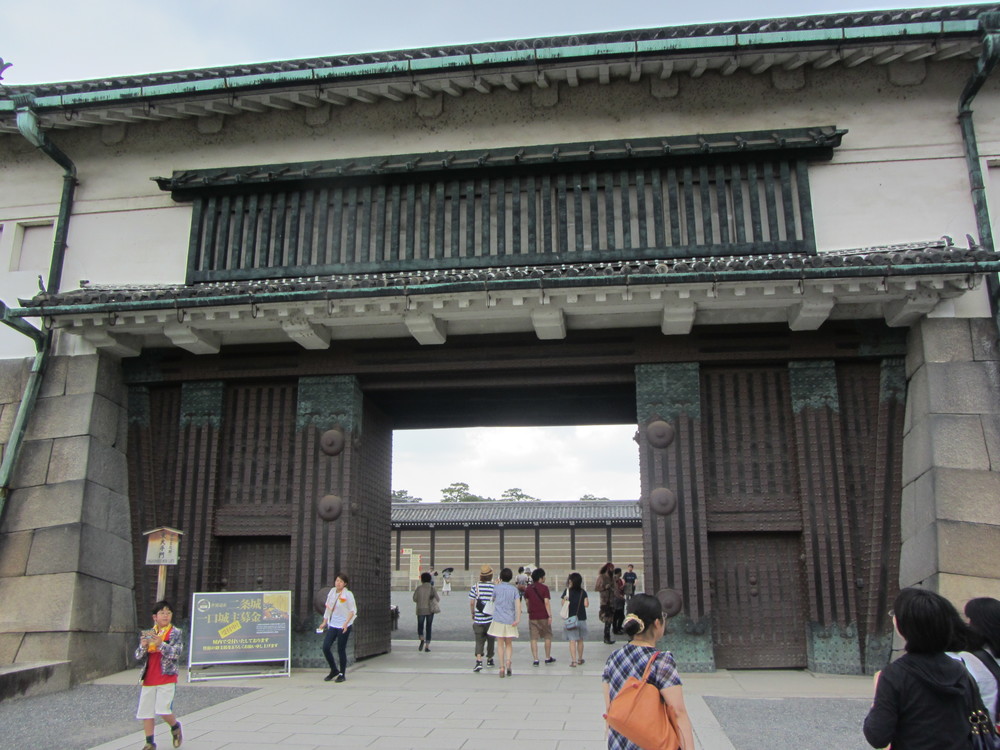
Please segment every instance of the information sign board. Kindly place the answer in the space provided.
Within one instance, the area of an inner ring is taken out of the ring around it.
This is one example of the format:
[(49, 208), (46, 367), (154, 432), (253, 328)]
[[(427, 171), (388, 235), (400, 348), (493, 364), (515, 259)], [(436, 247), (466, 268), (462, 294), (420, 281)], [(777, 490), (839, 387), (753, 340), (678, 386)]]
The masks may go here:
[(284, 661), (290, 664), (291, 639), (291, 591), (255, 591), (251, 592), (217, 592), (193, 594), (189, 662), (192, 667), (205, 665)]

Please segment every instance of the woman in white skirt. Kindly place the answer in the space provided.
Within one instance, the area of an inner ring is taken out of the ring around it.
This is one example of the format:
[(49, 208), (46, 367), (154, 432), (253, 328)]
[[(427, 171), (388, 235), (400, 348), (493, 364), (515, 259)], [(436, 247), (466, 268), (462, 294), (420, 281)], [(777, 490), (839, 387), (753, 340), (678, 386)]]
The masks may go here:
[(494, 605), (493, 620), (488, 630), (488, 634), (494, 636), (498, 645), (499, 673), (501, 678), (511, 675), (512, 651), (513, 639), (518, 636), (518, 626), (521, 614), (521, 599), (517, 588), (511, 584), (513, 573), (510, 568), (503, 568), (500, 573), (500, 583), (494, 587)]

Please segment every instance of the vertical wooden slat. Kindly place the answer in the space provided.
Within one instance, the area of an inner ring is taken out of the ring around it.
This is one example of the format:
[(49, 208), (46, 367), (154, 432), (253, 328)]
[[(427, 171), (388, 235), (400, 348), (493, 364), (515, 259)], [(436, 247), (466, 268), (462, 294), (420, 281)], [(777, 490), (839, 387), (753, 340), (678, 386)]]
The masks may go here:
[(777, 242), (780, 238), (776, 204), (776, 200), (773, 171), (774, 171), (773, 164), (766, 161), (763, 165), (764, 189), (764, 197), (766, 202), (767, 220), (767, 239), (772, 242)]
[(697, 229), (697, 218), (695, 212), (694, 183), (693, 172), (691, 167), (685, 166), (683, 172), (684, 212), (686, 221), (687, 233), (687, 238), (686, 242), (687, 246), (693, 246), (698, 244)]
[(206, 254), (202, 231), (202, 224), (205, 213), (206, 202), (210, 203), (212, 199), (196, 198), (193, 203), (192, 210), (192, 221), (189, 235), (187, 277), (188, 283), (193, 282), (193, 274), (198, 271), (206, 270)]
[(736, 242), (741, 243), (747, 242), (746, 224), (745, 213), (743, 198), (743, 182), (741, 168), (739, 162), (732, 164), (731, 171), (731, 178), (730, 182), (733, 206), (734, 228)]
[(515, 175), (512, 180), (511, 197), (511, 217), (512, 221), (511, 234), (512, 244), (511, 253), (518, 256), (521, 252), (521, 237), (522, 227), (521, 204), (521, 195), (522, 189), (520, 176)]
[(329, 256), (333, 264), (337, 264), (341, 263), (341, 254), (343, 231), (343, 218), (344, 190), (340, 185), (332, 189), (331, 200), (333, 208), (333, 214), (330, 229), (330, 233)]
[(346, 234), (344, 244), (341, 254), (341, 262), (347, 264), (352, 263), (356, 261), (357, 226), (358, 218), (358, 188), (352, 185), (347, 191), (346, 202), (345, 222), (346, 226)]
[(622, 235), (623, 239), (622, 249), (627, 250), (632, 249), (632, 234), (631, 227), (632, 219), (631, 196), (631, 171), (627, 170), (622, 170), (620, 174), (620, 179), (621, 183), (620, 190)]
[(483, 177), (480, 182), (480, 246), (479, 251), (476, 255), (485, 257), (491, 254), (491, 207), (492, 199), (489, 178)]
[(247, 212), (245, 237), (243, 246), (242, 265), (243, 268), (252, 268), (256, 267), (257, 259), (256, 255), (259, 217), (258, 208), (259, 197), (257, 193), (252, 193), (249, 198)]
[(716, 212), (719, 228), (718, 241), (723, 244), (730, 244), (730, 239), (729, 216), (726, 185), (725, 169), (723, 165), (717, 164), (715, 170), (715, 182), (717, 203)]
[(222, 197), (218, 204), (217, 235), (214, 241), (216, 259), (216, 268), (220, 270), (228, 270), (229, 239), (231, 226), (231, 197), (227, 195)]
[(430, 183), (424, 181), (421, 186), (420, 195), (420, 204), (418, 214), (420, 227), (419, 238), (419, 247), (416, 257), (423, 259), (429, 258), (430, 244), (431, 211), (430, 198), (431, 192), (430, 187)]
[(273, 222), (272, 249), (271, 261), (274, 266), (283, 266), (286, 262), (285, 249), (287, 213), (287, 196), (285, 192), (278, 192), (275, 197), (274, 206), (272, 214)]
[(645, 249), (649, 247), (647, 219), (646, 182), (646, 174), (644, 169), (636, 169), (635, 174), (636, 196), (636, 213), (638, 225), (638, 235), (637, 240), (639, 248)]
[(210, 196), (205, 208), (204, 225), (204, 239), (202, 244), (204, 261), (204, 268), (207, 270), (214, 270), (218, 269), (218, 262), (216, 254), (216, 242), (218, 215), (218, 199), (214, 196)]
[(506, 187), (504, 177), (500, 177), (495, 181), (496, 209), (495, 213), (496, 219), (496, 255), (501, 256), (505, 256), (507, 251), (506, 244)]
[(232, 269), (238, 269), (242, 268), (241, 250), (243, 245), (243, 237), (245, 216), (243, 195), (237, 195), (234, 201), (233, 210), (232, 231), (230, 237), (230, 247), (227, 262), (227, 268)]
[(295, 191), (289, 194), (289, 201), (290, 205), (288, 235), (288, 249), (285, 261), (285, 265), (294, 266), (300, 263), (299, 251), (300, 229), (300, 213), (303, 196), (303, 191)]
[(542, 176), (541, 187), (542, 213), (542, 222), (541, 231), (543, 239), (541, 251), (547, 254), (551, 253), (553, 249), (553, 229), (552, 202), (553, 196), (550, 176), (546, 174)]
[(398, 182), (391, 185), (390, 245), (389, 261), (396, 261), (400, 259), (401, 239), (401, 186)]
[(371, 248), (371, 236), (373, 209), (372, 192), (372, 185), (366, 184), (361, 192), (360, 220), (361, 226), (360, 245), (355, 256), (358, 261), (362, 263), (376, 262), (378, 258)]
[(802, 240), (808, 251), (815, 252), (815, 240), (810, 191), (808, 179), (807, 164), (803, 161), (795, 161), (796, 186), (798, 195), (802, 236)]
[(715, 234), (712, 220), (711, 199), (711, 185), (709, 177), (709, 173), (707, 165), (702, 164), (699, 168), (699, 188), (701, 204), (702, 234), (702, 242), (697, 244), (710, 245), (716, 244)]
[(528, 219), (528, 254), (534, 254), (538, 252), (538, 196), (536, 179), (534, 175), (528, 176), (527, 187)]
[(747, 239), (751, 242), (761, 241), (763, 237), (761, 222), (760, 199), (760, 188), (758, 176), (758, 164), (755, 162), (749, 162), (747, 169), (747, 174), (748, 196), (751, 214), (751, 232)]
[(466, 235), (465, 246), (460, 257), (474, 257), (476, 254), (476, 236), (475, 232), (477, 211), (476, 213), (476, 191), (475, 180), (469, 177), (466, 181)]
[(446, 249), (445, 230), (446, 210), (445, 183), (442, 179), (435, 182), (435, 233), (434, 244), (430, 253), (430, 257), (439, 258), (444, 258)]
[(273, 215), (273, 194), (269, 193), (265, 193), (262, 198), (261, 204), (259, 257), (261, 267), (267, 267), (273, 264), (273, 259), (274, 255), (271, 248)]
[(375, 231), (374, 246), (372, 252), (372, 262), (380, 262), (385, 261), (388, 255), (386, 244), (387, 191), (385, 183), (381, 183), (376, 186), (373, 197), (375, 212)]
[(596, 171), (591, 171), (588, 175), (588, 190), (590, 202), (590, 221), (591, 243), (591, 250), (596, 252), (602, 249), (601, 244), (600, 219), (600, 204), (599, 197), (598, 176)]
[(329, 225), (329, 212), (330, 190), (325, 187), (318, 191), (317, 199), (318, 207), (318, 214), (316, 232), (316, 244), (313, 255), (317, 264), (324, 265), (331, 263), (328, 251)]
[(561, 173), (557, 178), (557, 214), (556, 223), (558, 252), (564, 254), (568, 252), (568, 244), (569, 220), (567, 196), (567, 182), (566, 175)]
[(305, 202), (299, 246), (299, 264), (304, 266), (315, 265), (319, 262), (314, 249), (314, 238), (316, 231), (315, 213), (318, 190), (305, 188), (302, 192)]
[(407, 260), (412, 260), (415, 256), (415, 251), (417, 239), (416, 230), (416, 187), (415, 183), (411, 182), (406, 185), (405, 194), (406, 221), (405, 240), (402, 257)]
[(784, 219), (785, 233), (784, 240), (793, 241), (797, 239), (796, 234), (796, 226), (789, 165), (785, 159), (779, 162), (780, 168), (780, 179), (775, 187), (781, 196)]
[(616, 221), (617, 219), (615, 208), (614, 185), (614, 177), (613, 172), (609, 171), (604, 174), (605, 194), (606, 228), (607, 250), (614, 250), (617, 246), (615, 234)]
[(674, 247), (681, 245), (681, 237), (680, 233), (682, 213), (678, 185), (677, 170), (670, 166), (667, 171), (668, 213), (670, 224), (670, 245)]
[(458, 180), (455, 180), (450, 183), (450, 221), (451, 237), (450, 250), (448, 257), (455, 258), (461, 256), (461, 187)]

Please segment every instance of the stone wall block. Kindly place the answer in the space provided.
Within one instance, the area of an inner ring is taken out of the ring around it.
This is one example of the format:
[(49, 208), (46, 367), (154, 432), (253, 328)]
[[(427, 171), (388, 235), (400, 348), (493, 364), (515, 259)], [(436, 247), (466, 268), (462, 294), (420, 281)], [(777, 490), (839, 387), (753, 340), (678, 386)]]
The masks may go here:
[(930, 413), (949, 414), (979, 414), (983, 413), (996, 414), (1000, 413), (1000, 403), (997, 398), (1000, 388), (1000, 362), (983, 362), (939, 363), (927, 363), (924, 368), (927, 372), (929, 402), (928, 406)]
[(904, 439), (902, 462), (902, 480), (904, 488), (920, 476), (930, 469), (932, 452), (931, 445), (931, 437), (928, 418), (914, 423)]
[(984, 415), (981, 420), (983, 428), (987, 451), (990, 463), (990, 469), (994, 471), (1000, 472), (1000, 416), (992, 415)]
[(121, 362), (112, 357), (105, 355), (99, 355), (98, 368), (98, 374), (95, 392), (108, 399), (113, 403), (123, 407), (127, 407), (127, 388), (124, 383)]
[[(981, 470), (989, 468), (989, 459), (981, 419), (977, 416), (934, 414), (912, 429), (908, 441), (912, 437), (918, 438), (926, 431), (929, 452), (924, 459), (926, 463), (922, 470), (927, 471), (931, 466), (949, 468)], [(921, 471), (909, 477), (907, 473), (907, 462), (910, 445), (904, 447), (904, 482), (908, 482)], [(918, 468), (914, 462), (912, 469)]]
[(20, 531), (0, 535), (0, 577), (23, 576), (26, 570), (32, 541), (33, 531)]
[(119, 431), (122, 420), (123, 407), (100, 395), (94, 395), (89, 431), (96, 439), (110, 446), (115, 446), (119, 439)]
[(988, 578), (1000, 579), (1000, 555), (994, 554), (1000, 547), (1000, 526), (950, 521), (941, 521), (937, 524), (938, 534), (938, 547), (940, 555), (940, 572)]
[(923, 359), (925, 363), (935, 363), (968, 362), (973, 359), (973, 347), (971, 331), (968, 319), (954, 318), (929, 318), (922, 321), (922, 331)]
[(98, 381), (99, 364), (101, 359), (100, 355), (91, 354), (78, 356), (60, 358), (68, 361), (65, 390), (66, 395), (95, 393), (97, 391)]
[(135, 597), (131, 586), (112, 585), (111, 594), (112, 594), (109, 629), (113, 632), (126, 632), (130, 637), (134, 637), (138, 628), (136, 621)]
[(30, 632), (24, 634), (22, 643), (17, 656), (17, 662), (22, 663), (40, 661), (58, 661), (70, 659), (70, 633), (62, 629), (62, 631), (40, 632)]
[(928, 323), (930, 319), (924, 318), (910, 328), (907, 337), (907, 345), (905, 359), (905, 372), (907, 379), (911, 378), (924, 364), (924, 324)]
[(924, 473), (903, 488), (901, 507), (901, 538), (907, 539), (918, 533), (922, 529), (936, 521), (936, 503), (934, 495), (933, 470)]
[(127, 496), (88, 481), (85, 486), (84, 495), (84, 521), (107, 532), (127, 541), (131, 541), (130, 508)]
[(100, 485), (121, 494), (127, 494), (127, 458), (123, 452), (114, 447), (95, 440), (90, 444), (90, 459), (87, 469), (87, 478)]
[(111, 534), (104, 530), (86, 524), (82, 526), (79, 547), (80, 554), (78, 570), (84, 574), (114, 584), (131, 587), (133, 583), (132, 560), (132, 546), (128, 540)]
[(57, 439), (53, 441), (51, 457), (49, 464), (48, 477), (50, 483), (67, 482), (87, 478), (87, 470), (90, 454), (92, 439), (88, 436), (77, 436)]
[(72, 656), (71, 675), (72, 684), (77, 684), (135, 667), (139, 664), (134, 659), (134, 650), (137, 642), (133, 635), (119, 632), (74, 632), (69, 634), (69, 649)]
[(0, 359), (0, 404), (18, 403), (22, 397), (30, 369), (31, 359)]
[(935, 526), (927, 526), (912, 537), (905, 539), (902, 544), (900, 560), (899, 582), (901, 587), (911, 586), (923, 582), (938, 572), (938, 552), (937, 535)]
[(1000, 472), (985, 470), (961, 470), (942, 468), (936, 468), (926, 476), (933, 476), (933, 495), (936, 499), (937, 513), (938, 518), (955, 521), (962, 521), (974, 524), (991, 524), (1000, 529)]
[(929, 412), (929, 403), (930, 399), (928, 377), (926, 367), (920, 367), (910, 378), (907, 385), (907, 393), (904, 410), (904, 436), (907, 436), (914, 425), (925, 419)]
[(26, 440), (32, 440), (89, 435), (94, 405), (94, 394), (76, 394), (76, 395), (53, 398), (40, 398), (37, 402), (26, 432)]
[(11, 488), (16, 489), (41, 485), (46, 483), (53, 447), (53, 440), (40, 440), (38, 441), (26, 441), (22, 446), (20, 455), (12, 476)]
[(961, 612), (966, 602), (972, 598), (984, 596), (1000, 599), (1000, 579), (967, 575), (959, 575), (947, 573), (940, 573), (931, 577), (924, 582), (926, 586), (948, 598)]
[(969, 320), (972, 339), (973, 351), (973, 358), (978, 361), (1000, 361), (1000, 334), (994, 321), (988, 318), (977, 318)]
[(80, 562), (81, 530), (82, 524), (66, 524), (66, 525), (37, 529), (34, 534), (26, 570), (26, 576), (36, 576), (63, 573), (76, 573)]
[(73, 573), (50, 574), (9, 578), (0, 578), (0, 620), (0, 632), (46, 632), (69, 629), (70, 624), (70, 614), (74, 607), (74, 596), (77, 574)]
[(13, 664), (17, 656), (25, 635), (19, 632), (17, 633), (0, 633), (0, 666)]
[(111, 583), (85, 575), (77, 575), (75, 580), (74, 597), (69, 629), (78, 631), (107, 632), (110, 626), (113, 596)]
[(39, 393), (41, 398), (47, 398), (61, 396), (65, 394), (65, 390), (67, 374), (69, 367), (69, 358), (64, 356), (55, 356), (50, 358), (47, 364), (45, 373)]
[(6, 444), (9, 440), (12, 431), (19, 405), (19, 402), (0, 404), (0, 444)]
[(11, 493), (2, 526), (2, 531), (19, 531), (74, 523), (86, 520), (85, 494), (86, 488), (83, 480), (52, 485), (43, 485), (15, 490)]

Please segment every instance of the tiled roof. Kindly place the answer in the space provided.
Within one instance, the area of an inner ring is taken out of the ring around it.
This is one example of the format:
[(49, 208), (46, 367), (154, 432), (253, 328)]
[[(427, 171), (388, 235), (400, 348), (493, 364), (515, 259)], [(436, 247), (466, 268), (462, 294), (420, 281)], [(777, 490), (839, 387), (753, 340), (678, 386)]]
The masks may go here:
[(240, 65), (56, 83), (6, 86), (8, 95), (29, 94), (38, 97), (155, 86), (185, 84), (212, 79), (240, 77), (330, 68), (465, 57), (483, 55), (544, 49), (638, 43), (649, 41), (829, 30), (926, 23), (939, 24), (943, 22), (973, 20), (984, 12), (1000, 10), (998, 5), (964, 5), (960, 6), (841, 13), (783, 18), (702, 24), (548, 37), (391, 51), (364, 53)]
[(641, 523), (641, 513), (638, 501), (632, 500), (611, 501), (538, 502), (469, 502), (447, 503), (396, 503), (392, 504), (391, 521), (394, 525), (416, 526), (467, 525), (478, 526), (502, 524), (507, 525), (596, 524), (611, 523), (615, 525), (637, 525)]
[(486, 285), (498, 288), (582, 286), (586, 285), (643, 284), (883, 276), (897, 276), (994, 272), (1000, 270), (1000, 255), (975, 247), (956, 247), (948, 237), (936, 241), (813, 254), (800, 254), (703, 257), (649, 261), (623, 261), (542, 266), (508, 266), (480, 269), (460, 269), (371, 274), (348, 274), (272, 280), (257, 280), (181, 285), (94, 285), (53, 295), (42, 293), (20, 303), (30, 309), (45, 307), (50, 314), (71, 313), (54, 307), (142, 304), (145, 309), (205, 304), (225, 304), (225, 298), (251, 298), (263, 303), (269, 295), (293, 295), (297, 298), (324, 298), (458, 292), (471, 285), (480, 290)]

